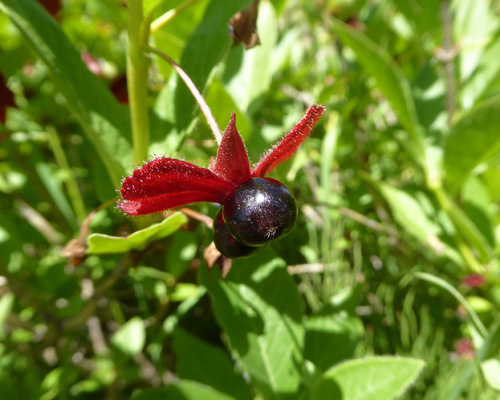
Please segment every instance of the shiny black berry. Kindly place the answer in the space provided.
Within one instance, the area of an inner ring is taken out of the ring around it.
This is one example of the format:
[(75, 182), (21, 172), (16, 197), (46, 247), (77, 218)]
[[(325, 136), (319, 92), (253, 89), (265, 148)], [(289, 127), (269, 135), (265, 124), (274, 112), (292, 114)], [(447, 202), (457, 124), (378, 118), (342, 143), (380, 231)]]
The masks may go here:
[(287, 187), (278, 181), (268, 178), (252, 178), (240, 184), (226, 200), (223, 205), (223, 215), (225, 224), (231, 235), (238, 241), (248, 246), (261, 246), (272, 240), (285, 236), (294, 226), (297, 216), (297, 205), (294, 197)]
[(237, 241), (229, 232), (223, 220), (222, 213), (222, 206), (218, 211), (213, 221), (213, 239), (216, 247), (220, 252), (223, 255), (229, 258), (236, 258), (249, 256), (264, 247), (253, 247), (247, 246)]

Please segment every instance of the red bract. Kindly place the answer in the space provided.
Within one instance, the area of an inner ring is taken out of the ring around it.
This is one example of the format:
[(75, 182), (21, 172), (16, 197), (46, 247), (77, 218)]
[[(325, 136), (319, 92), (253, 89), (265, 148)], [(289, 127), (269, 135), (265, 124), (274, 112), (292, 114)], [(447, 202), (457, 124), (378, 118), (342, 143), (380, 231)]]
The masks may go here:
[(121, 191), (122, 197), (117, 206), (128, 215), (142, 215), (159, 212), (172, 208), (198, 202), (213, 202), (222, 204), (227, 196), (241, 183), (253, 177), (263, 177), (282, 162), (290, 158), (306, 138), (324, 111), (324, 106), (311, 106), (298, 124), (284, 138), (262, 157), (253, 170), (250, 167), (247, 152), (242, 139), (237, 130), (234, 112), (222, 137), (215, 162), (211, 163), (210, 169), (202, 168), (187, 162), (176, 159), (161, 157), (153, 160), (136, 170), (131, 176), (124, 179)]

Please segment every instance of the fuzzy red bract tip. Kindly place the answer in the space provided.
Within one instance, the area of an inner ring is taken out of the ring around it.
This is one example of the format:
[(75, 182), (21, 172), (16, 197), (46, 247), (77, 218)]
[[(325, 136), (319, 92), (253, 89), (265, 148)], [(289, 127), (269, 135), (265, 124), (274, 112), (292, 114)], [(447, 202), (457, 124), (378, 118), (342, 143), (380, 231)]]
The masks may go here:
[(296, 152), (298, 148), (309, 135), (310, 131), (314, 126), (325, 110), (325, 106), (318, 106), (314, 105), (309, 108), (304, 116), (294, 128), (275, 146), (266, 154), (261, 159), (256, 165), (252, 175), (255, 177), (263, 177), (278, 165), (287, 160)]
[(127, 214), (136, 215), (141, 215), (159, 212), (172, 208), (198, 202), (217, 202), (221, 203), (224, 199), (235, 187), (233, 183), (217, 175), (206, 169), (187, 162), (171, 158), (161, 157), (149, 162), (134, 172), (132, 176), (124, 179), (121, 191), (123, 200), (119, 202), (118, 207)]

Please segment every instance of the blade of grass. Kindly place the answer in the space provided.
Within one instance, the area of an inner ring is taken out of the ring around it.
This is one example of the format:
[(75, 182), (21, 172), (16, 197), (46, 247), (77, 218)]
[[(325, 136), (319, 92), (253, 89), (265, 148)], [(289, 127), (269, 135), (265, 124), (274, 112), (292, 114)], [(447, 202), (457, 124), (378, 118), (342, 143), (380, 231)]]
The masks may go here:
[(483, 338), (487, 338), (488, 332), (477, 314), (470, 305), (460, 292), (456, 289), (450, 284), (441, 278), (427, 273), (422, 272), (418, 272), (413, 275), (417, 278), (434, 284), (442, 288), (448, 292), (457, 299), (460, 304), (464, 307), (478, 332), (480, 333)]

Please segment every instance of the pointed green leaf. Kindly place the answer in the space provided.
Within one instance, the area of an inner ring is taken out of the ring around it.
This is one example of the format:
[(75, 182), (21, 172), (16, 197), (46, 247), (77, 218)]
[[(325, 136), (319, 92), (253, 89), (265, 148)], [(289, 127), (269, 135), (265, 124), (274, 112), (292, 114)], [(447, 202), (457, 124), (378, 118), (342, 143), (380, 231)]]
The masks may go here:
[(209, 291), (217, 319), (227, 335), (232, 350), (256, 387), (264, 398), (282, 399), (295, 396), (299, 389), (303, 360), (302, 352), (303, 346), (303, 330), (302, 323), (303, 307), (296, 285), (287, 272), (285, 264), (281, 259), (272, 257), (272, 252), (268, 250), (245, 260), (234, 260), (232, 270), (224, 280), (217, 277), (210, 278), (205, 268), (200, 269), (202, 281)]
[(468, 175), (475, 167), (497, 154), (500, 150), (500, 136), (497, 129), (498, 117), (500, 114), (500, 96), (497, 96), (484, 102), (480, 105), (464, 114), (453, 126), (445, 144), (444, 155), (444, 164), (446, 172), (446, 178), (449, 185), (453, 192), (457, 191)]
[(29, 47), (47, 67), (54, 84), (66, 99), (68, 107), (79, 121), (105, 165), (112, 182), (118, 186), (126, 168), (130, 168), (131, 156), (131, 139), (129, 119), (127, 108), (119, 104), (102, 81), (91, 73), (81, 59), (80, 55), (69, 41), (55, 21), (38, 2), (31, 0), (0, 0), (0, 9), (8, 16), (21, 32)]
[(137, 249), (139, 250), (143, 249), (150, 243), (168, 236), (176, 231), (187, 222), (187, 218), (184, 214), (177, 212), (166, 218), (161, 222), (139, 231), (137, 231), (128, 236), (124, 237), (111, 236), (102, 234), (92, 234), (87, 237), (87, 254), (103, 254), (122, 253)]
[(348, 361), (327, 371), (313, 389), (310, 400), (338, 399), (361, 400), (389, 400), (398, 398), (415, 382), (425, 365), (422, 360), (398, 357), (372, 357)]

